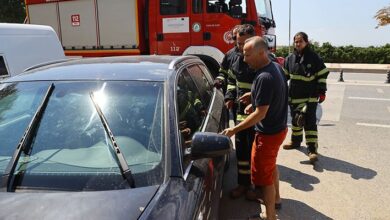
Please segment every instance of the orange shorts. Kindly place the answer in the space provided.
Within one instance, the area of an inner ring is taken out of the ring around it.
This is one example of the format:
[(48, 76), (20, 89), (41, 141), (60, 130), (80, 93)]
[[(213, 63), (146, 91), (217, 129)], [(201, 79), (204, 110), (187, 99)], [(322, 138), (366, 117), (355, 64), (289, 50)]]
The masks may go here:
[(255, 137), (252, 148), (251, 157), (251, 179), (252, 183), (256, 186), (263, 186), (272, 185), (274, 181), (273, 174), (276, 167), (276, 160), (280, 146), (283, 142), (286, 136), (287, 132), (287, 127), (286, 129), (276, 134), (268, 135), (256, 132)]

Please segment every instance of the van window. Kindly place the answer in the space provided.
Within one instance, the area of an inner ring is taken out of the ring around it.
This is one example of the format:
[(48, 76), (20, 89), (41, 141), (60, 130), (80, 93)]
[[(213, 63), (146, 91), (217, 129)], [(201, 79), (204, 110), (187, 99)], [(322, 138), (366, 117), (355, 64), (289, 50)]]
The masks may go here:
[(178, 0), (160, 0), (160, 14), (163, 15), (168, 15), (185, 14), (186, 12), (186, 8), (187, 6), (186, 1)]
[(0, 55), (0, 76), (4, 76), (9, 74), (7, 69), (7, 65), (6, 65), (4, 57)]

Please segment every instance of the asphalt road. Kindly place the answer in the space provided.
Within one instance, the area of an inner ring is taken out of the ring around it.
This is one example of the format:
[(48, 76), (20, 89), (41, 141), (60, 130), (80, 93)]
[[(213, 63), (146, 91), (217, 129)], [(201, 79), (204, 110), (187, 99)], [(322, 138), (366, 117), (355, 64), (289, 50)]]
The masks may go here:
[[(298, 150), (279, 150), (278, 163), (280, 174), (280, 188), (283, 207), (278, 213), (278, 219), (304, 220), (309, 219), (321, 220), (326, 219), (378, 219), (385, 220), (390, 219), (390, 207), (388, 203), (390, 199), (390, 84), (385, 84), (386, 74), (350, 73), (344, 73), (344, 82), (338, 82), (339, 74), (332, 72), (328, 79), (328, 89), (326, 101), (322, 104), (322, 117), (318, 127), (319, 131), (319, 160), (314, 166), (308, 163), (305, 147)], [(259, 209), (259, 203), (246, 201), (243, 197), (234, 201), (228, 197), (229, 190), (236, 186), (236, 172), (234, 151), (232, 155), (231, 165), (225, 176), (223, 195), (220, 206), (220, 220), (245, 219), (250, 214), (256, 213)]]

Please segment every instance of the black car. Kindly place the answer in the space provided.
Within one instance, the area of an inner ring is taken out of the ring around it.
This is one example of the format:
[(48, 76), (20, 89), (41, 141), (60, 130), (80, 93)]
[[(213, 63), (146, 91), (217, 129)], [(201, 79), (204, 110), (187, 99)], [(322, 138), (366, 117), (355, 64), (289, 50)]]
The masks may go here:
[(227, 119), (222, 92), (213, 88), (210, 74), (202, 61), (195, 57), (140, 56), (134, 57), (93, 58), (68, 61), (31, 69), (23, 74), (0, 82), (0, 219), (180, 219), (213, 219), (217, 218), (224, 168), (231, 146), (230, 138), (217, 134), (226, 127)]

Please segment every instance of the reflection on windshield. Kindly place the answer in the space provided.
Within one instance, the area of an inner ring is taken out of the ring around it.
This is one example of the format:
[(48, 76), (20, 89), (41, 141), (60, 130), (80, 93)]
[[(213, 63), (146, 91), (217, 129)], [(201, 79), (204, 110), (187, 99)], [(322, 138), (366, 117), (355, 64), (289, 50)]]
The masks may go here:
[(257, 12), (261, 15), (259, 16), (264, 17), (273, 20), (272, 11), (270, 0), (257, 0), (255, 1)]
[[(31, 144), (31, 155), (21, 155), (15, 174), (16, 178), (24, 176), (17, 180), (20, 188), (31, 188), (74, 190), (106, 190), (129, 187), (122, 177), (118, 164), (109, 139), (89, 96), (89, 92), (93, 91), (116, 139), (128, 164), (134, 175), (137, 186), (158, 184), (162, 182), (163, 110), (162, 104), (163, 96), (163, 83), (131, 82), (66, 82), (55, 83), (55, 87), (39, 125), (35, 138)], [(27, 125), (37, 108), (49, 83), (18, 83), (0, 87), (0, 174), (3, 173)]]

